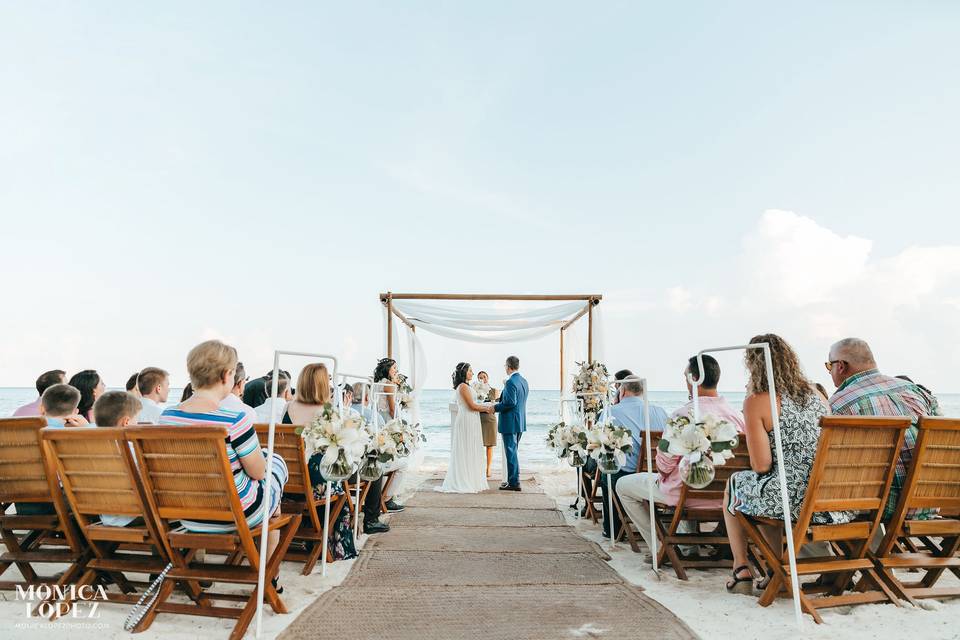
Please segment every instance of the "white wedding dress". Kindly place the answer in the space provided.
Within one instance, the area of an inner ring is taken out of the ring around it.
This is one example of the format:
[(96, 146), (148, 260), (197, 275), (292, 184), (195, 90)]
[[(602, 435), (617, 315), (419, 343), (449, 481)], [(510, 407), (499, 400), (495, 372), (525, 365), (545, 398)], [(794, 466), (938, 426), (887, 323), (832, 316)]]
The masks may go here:
[(482, 438), (482, 431), (479, 412), (471, 410), (459, 392), (455, 391), (458, 409), (456, 418), (452, 428), (450, 458), (446, 476), (442, 485), (437, 491), (452, 493), (475, 493), (489, 489), (485, 475), (485, 451)]

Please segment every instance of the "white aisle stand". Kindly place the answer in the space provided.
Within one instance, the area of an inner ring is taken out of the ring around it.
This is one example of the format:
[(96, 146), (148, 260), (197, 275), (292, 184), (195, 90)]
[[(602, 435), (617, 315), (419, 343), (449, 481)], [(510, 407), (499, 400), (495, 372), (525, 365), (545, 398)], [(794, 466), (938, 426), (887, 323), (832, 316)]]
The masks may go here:
[[(337, 375), (338, 359), (333, 355), (317, 353), (279, 350), (275, 350), (272, 379), (270, 417), (268, 433), (268, 441), (265, 476), (264, 510), (268, 509), (271, 503), (272, 481), (272, 469), (276, 421), (275, 403), (277, 403), (279, 367), (280, 356), (295, 356), (329, 360), (333, 362), (333, 379), (336, 380)], [(260, 558), (258, 575), (257, 592), (258, 599), (256, 613), (256, 626), (255, 637), (259, 638), (262, 630), (263, 596), (265, 588), (265, 574), (267, 558), (268, 537), (270, 513), (265, 513), (261, 525)], [(322, 574), (326, 576), (327, 535), (324, 535), (322, 553)], [(326, 482), (326, 505), (325, 522), (329, 522), (329, 513), (330, 483)], [(338, 392), (336, 400), (336, 404), (342, 412), (342, 408)]]
[[(562, 397), (558, 400), (559, 404), (560, 421), (565, 422), (566, 418), (564, 411), (565, 404), (573, 403), (577, 405), (577, 409), (582, 417), (582, 400), (576, 397)], [(580, 500), (583, 495), (582, 473), (583, 473), (582, 467), (575, 467), (577, 478), (577, 497), (575, 503), (576, 520), (580, 520)]]
[(691, 374), (687, 374), (692, 390), (694, 421), (699, 420), (699, 406), (698, 389), (704, 378), (703, 354), (710, 353), (755, 349), (762, 349), (764, 353), (776, 452), (779, 481), (787, 544), (788, 556), (791, 573), (791, 587), (796, 621), (799, 629), (803, 631), (803, 624), (796, 556), (792, 540), (793, 535), (791, 514), (785, 469), (776, 392), (770, 348), (768, 342), (706, 349), (698, 351), (697, 358), (700, 375), (696, 381)]
[[(368, 376), (357, 374), (343, 373), (338, 376), (343, 380), (345, 385), (347, 379), (356, 379), (362, 384), (361, 405), (361, 410), (366, 407), (366, 401), (369, 396), (369, 391), (372, 385)], [(355, 491), (355, 499), (354, 501), (356, 510), (354, 516), (354, 537), (359, 540), (359, 524), (360, 516), (359, 512), (360, 506), (360, 479), (358, 474)], [(349, 496), (346, 497), (349, 501)]]
[[(612, 550), (616, 548), (614, 525), (614, 513), (612, 503), (613, 498), (612, 487), (612, 474), (604, 474), (607, 481), (608, 507), (610, 538), (610, 549)], [(609, 395), (601, 392), (585, 392), (577, 395), (580, 397), (587, 396), (600, 396), (602, 400), (602, 405), (596, 419), (597, 424), (601, 423), (601, 418), (609, 409)]]
[[(371, 392), (371, 408), (375, 432), (379, 434), (381, 429), (380, 422), (381, 417), (378, 405), (380, 398), (386, 398), (390, 396), (399, 396), (399, 390), (394, 383), (385, 383), (375, 382), (370, 384)], [(398, 402), (395, 406), (395, 418), (399, 416), (401, 409)], [(386, 391), (387, 386), (396, 389), (395, 391)], [(359, 521), (359, 511), (357, 520)], [(380, 482), (384, 481), (381, 478)]]

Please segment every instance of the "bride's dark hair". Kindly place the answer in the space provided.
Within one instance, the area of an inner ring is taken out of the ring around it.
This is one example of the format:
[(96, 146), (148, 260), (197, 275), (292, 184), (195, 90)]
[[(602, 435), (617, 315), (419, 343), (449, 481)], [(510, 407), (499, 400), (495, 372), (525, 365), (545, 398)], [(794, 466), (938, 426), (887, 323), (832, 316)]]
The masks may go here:
[(465, 383), (467, 371), (469, 370), (471, 365), (465, 362), (460, 362), (456, 367), (452, 375), (453, 384), (453, 388), (457, 389), (461, 383)]
[(373, 380), (375, 383), (385, 379), (389, 379), (389, 371), (395, 363), (395, 360), (388, 358), (381, 358), (377, 364), (373, 376)]

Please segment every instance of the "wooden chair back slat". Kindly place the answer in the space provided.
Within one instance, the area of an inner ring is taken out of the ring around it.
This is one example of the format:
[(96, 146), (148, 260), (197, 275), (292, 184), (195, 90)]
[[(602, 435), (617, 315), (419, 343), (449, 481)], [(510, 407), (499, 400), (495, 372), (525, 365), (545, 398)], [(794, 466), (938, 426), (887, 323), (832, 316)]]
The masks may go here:
[(828, 416), (821, 419), (821, 438), (809, 484), (807, 497), (811, 502), (811, 513), (842, 510), (874, 510), (882, 508), (886, 500), (893, 468), (899, 454), (904, 432), (911, 422), (906, 418)]
[(122, 429), (87, 427), (66, 429), (46, 429), (42, 434), (57, 462), (60, 476), (74, 512), (84, 516), (105, 514), (144, 516), (140, 494), (128, 469), (129, 451)]
[(46, 420), (40, 416), (27, 418), (12, 418), (0, 420), (0, 503), (23, 502), (50, 502), (50, 487), (46, 471), (39, 432), (46, 427)]
[[(274, 432), (274, 451), (283, 457), (288, 469), (289, 477), (284, 491), (290, 493), (305, 494), (312, 489), (309, 476), (308, 462), (303, 438), (295, 431), (300, 427), (290, 424), (276, 424)], [(254, 424), (260, 442), (266, 447), (269, 435), (269, 424)]]
[(912, 479), (915, 486), (909, 497), (909, 507), (955, 508), (960, 506), (960, 420), (943, 418), (922, 418), (921, 423), (920, 441), (924, 455), (918, 461), (916, 477)]
[[(646, 454), (646, 438), (645, 434), (641, 434), (640, 443), (640, 450), (638, 455), (636, 473), (647, 473)], [(662, 434), (661, 432), (655, 432), (651, 431), (650, 435), (651, 451), (651, 466), (653, 473), (657, 472), (656, 458), (659, 444)]]
[(240, 510), (240, 521), (245, 523), (225, 448), (226, 428), (218, 425), (193, 425), (189, 426), (145, 426), (126, 429), (127, 438), (133, 443), (141, 476), (146, 490), (159, 517), (164, 520), (186, 519), (195, 520), (233, 521)]

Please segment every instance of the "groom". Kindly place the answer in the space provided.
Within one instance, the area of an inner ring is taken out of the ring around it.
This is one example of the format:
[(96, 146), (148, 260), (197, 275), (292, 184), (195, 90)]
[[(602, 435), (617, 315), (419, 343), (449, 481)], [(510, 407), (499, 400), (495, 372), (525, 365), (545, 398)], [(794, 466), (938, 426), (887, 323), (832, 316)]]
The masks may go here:
[(521, 491), (519, 480), (518, 446), (522, 434), (526, 429), (526, 402), (528, 394), (528, 383), (519, 373), (519, 359), (515, 356), (511, 356), (506, 359), (505, 365), (507, 378), (499, 400), (494, 407), (494, 411), (500, 414), (498, 430), (502, 437), (507, 464), (507, 481), (500, 485), (500, 490)]

